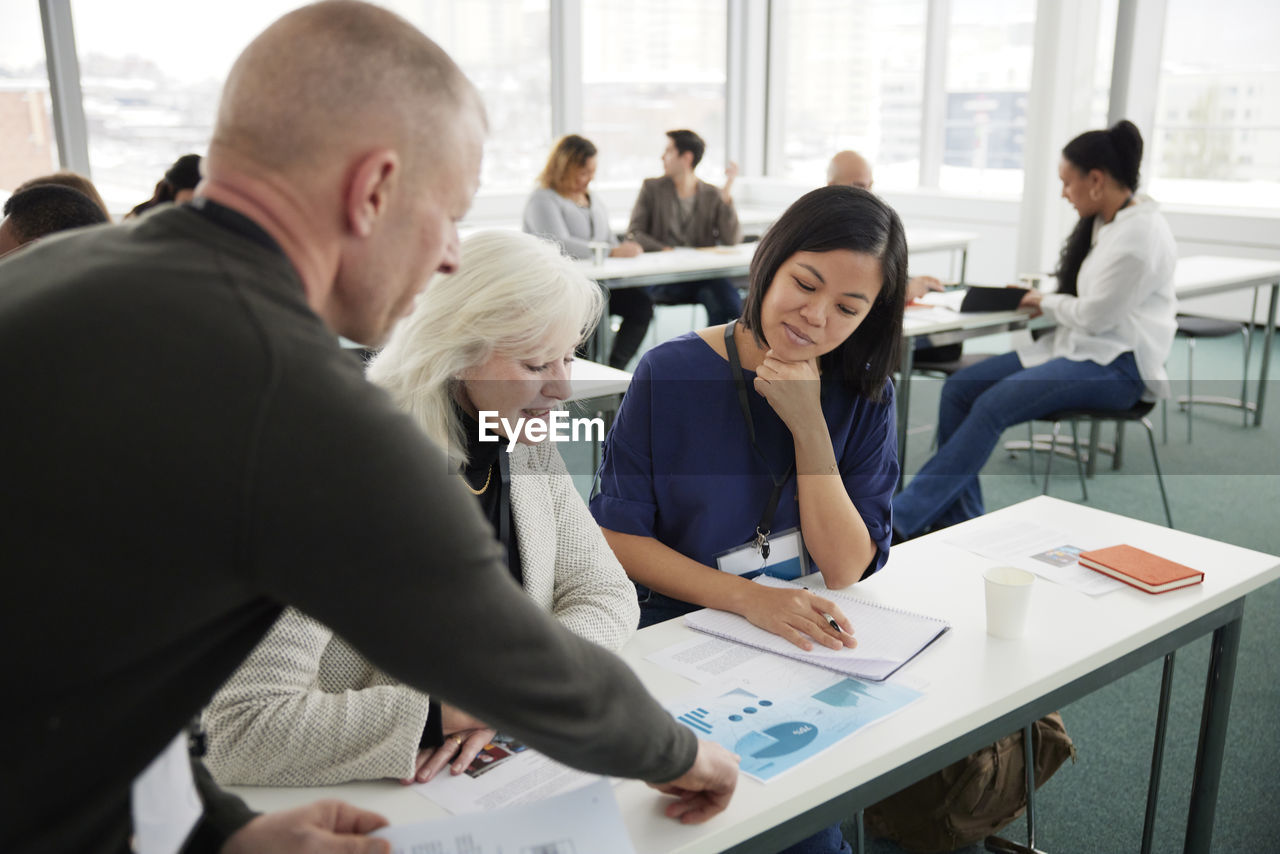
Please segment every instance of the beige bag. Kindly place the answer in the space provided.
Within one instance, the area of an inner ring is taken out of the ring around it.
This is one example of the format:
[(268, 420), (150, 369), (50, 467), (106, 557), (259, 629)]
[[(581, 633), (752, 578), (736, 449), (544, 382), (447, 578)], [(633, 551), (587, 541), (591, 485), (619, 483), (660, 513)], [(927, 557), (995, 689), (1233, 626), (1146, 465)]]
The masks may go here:
[[(866, 830), (874, 836), (890, 839), (907, 851), (925, 854), (948, 852), (975, 843), (997, 832), (1025, 812), (1026, 795), (1023, 735), (1021, 730), (925, 778), (864, 810)], [(1037, 789), (1069, 758), (1075, 761), (1075, 749), (1058, 712), (1037, 720), (1033, 726), (1033, 750)]]

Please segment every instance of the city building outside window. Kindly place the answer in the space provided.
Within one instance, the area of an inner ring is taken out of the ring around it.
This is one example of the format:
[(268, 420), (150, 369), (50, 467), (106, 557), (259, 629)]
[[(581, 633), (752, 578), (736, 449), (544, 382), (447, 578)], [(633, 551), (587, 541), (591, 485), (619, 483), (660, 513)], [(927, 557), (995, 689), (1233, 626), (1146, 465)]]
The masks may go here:
[[(179, 14), (170, 0), (71, 0), (80, 70), (92, 176), (112, 211), (123, 212), (151, 196), (156, 181), (180, 154), (207, 152), (221, 86), (234, 59), (249, 41), (277, 17), (303, 4), (297, 0), (221, 0), (216, 3), (184, 3)], [(526, 188), (543, 163), (550, 138), (549, 0), (389, 0), (382, 4), (408, 19), (446, 48), (477, 86), (485, 100), (490, 126), (481, 184), (487, 188)], [(38, 13), (34, 40), (41, 48)]]
[(598, 146), (597, 180), (638, 184), (641, 178), (662, 174), (660, 158), (666, 143), (665, 131), (686, 127), (701, 135), (708, 147), (697, 172), (702, 179), (718, 185), (724, 181), (725, 157), (726, 43), (727, 13), (725, 0), (582, 0), (583, 127), (577, 130)]
[(53, 124), (39, 8), (37, 3), (23, 3), (6, 3), (3, 12), (4, 25), (0, 27), (0, 203), (8, 197), (13, 189), (29, 178), (54, 171), (59, 167)]
[(1150, 190), (1160, 202), (1244, 208), (1280, 209), (1280, 56), (1275, 49), (1275, 35), (1280, 32), (1280, 7), (1266, 0), (1224, 0), (1210, 5), (1192, 0), (1168, 0), (1154, 139), (1148, 140), (1147, 170)]
[(784, 75), (782, 116), (783, 177), (818, 185), (824, 183), (828, 160), (837, 150), (857, 150), (873, 163), (876, 189), (902, 189), (917, 186), (921, 151), (921, 115), (924, 79), (926, 0), (792, 0), (783, 6), (785, 19), (774, 23), (783, 43), (775, 45), (774, 56), (781, 60), (776, 72)]

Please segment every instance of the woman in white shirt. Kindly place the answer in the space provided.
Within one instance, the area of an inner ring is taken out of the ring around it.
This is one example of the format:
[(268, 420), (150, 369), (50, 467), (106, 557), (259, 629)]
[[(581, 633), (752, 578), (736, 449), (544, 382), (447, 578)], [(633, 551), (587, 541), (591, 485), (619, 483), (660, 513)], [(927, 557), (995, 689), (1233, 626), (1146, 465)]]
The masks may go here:
[[(527, 201), (523, 217), (523, 231), (557, 242), (571, 258), (584, 259), (592, 257), (591, 243), (607, 243), (611, 257), (636, 257), (644, 251), (635, 241), (619, 241), (609, 226), (608, 214), (601, 199), (588, 191), (597, 165), (597, 148), (588, 140), (573, 133), (562, 138), (556, 143), (538, 180), (540, 186)], [(609, 365), (624, 370), (642, 342), (653, 315), (653, 303), (647, 288), (622, 288), (609, 291), (609, 313), (619, 315), (622, 320), (609, 356)]]
[(907, 538), (981, 515), (984, 511), (978, 474), (1005, 428), (1067, 408), (1128, 409), (1140, 400), (1168, 396), (1164, 365), (1175, 334), (1176, 303), (1173, 278), (1177, 249), (1169, 226), (1150, 197), (1136, 194), (1143, 144), (1134, 124), (1124, 119), (1110, 129), (1084, 132), (1063, 148), (1059, 171), (1065, 197), (1081, 216), (1059, 255), (1056, 293), (1028, 292), (1020, 306), (1054, 319), (1057, 329), (1024, 348), (989, 359), (954, 374), (943, 387), (938, 422), (938, 451), (893, 501), (893, 527), (897, 538)]
[[(603, 299), (599, 289), (553, 246), (513, 230), (473, 234), (462, 243), (459, 273), (436, 276), (368, 369), (369, 378), (384, 389), (447, 454), (500, 539), (513, 579), (568, 630), (615, 651), (635, 632), (639, 614), (635, 590), (578, 493), (553, 442), (531, 443), (528, 431), (518, 429), (510, 453), (504, 427), (482, 439), (479, 414), (508, 423), (542, 421), (570, 395), (569, 374), (575, 348), (598, 319)], [(424, 783), (446, 768), (461, 774), (495, 734), (483, 723), (400, 682), (371, 663), (325, 625), (290, 607), (212, 700), (203, 717), (208, 736), (207, 765), (221, 783), (302, 787), (389, 777)], [(475, 614), (477, 631), (502, 614)], [(450, 649), (422, 650), (423, 655), (449, 656)], [(503, 678), (480, 669), (476, 680)], [(354, 566), (351, 584), (359, 584), (360, 567)]]

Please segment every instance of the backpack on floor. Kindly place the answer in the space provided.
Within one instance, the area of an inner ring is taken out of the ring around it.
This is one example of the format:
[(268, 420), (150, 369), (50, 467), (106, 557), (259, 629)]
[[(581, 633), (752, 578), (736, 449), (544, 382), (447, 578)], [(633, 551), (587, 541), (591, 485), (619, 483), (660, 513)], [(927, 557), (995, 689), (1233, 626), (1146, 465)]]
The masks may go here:
[[(948, 852), (984, 840), (1023, 814), (1026, 804), (1023, 732), (1019, 730), (865, 809), (864, 818), (868, 833), (894, 842), (907, 851), (922, 854)], [(1036, 788), (1049, 779), (1068, 758), (1075, 760), (1075, 748), (1057, 711), (1036, 721), (1033, 726), (1033, 748)]]

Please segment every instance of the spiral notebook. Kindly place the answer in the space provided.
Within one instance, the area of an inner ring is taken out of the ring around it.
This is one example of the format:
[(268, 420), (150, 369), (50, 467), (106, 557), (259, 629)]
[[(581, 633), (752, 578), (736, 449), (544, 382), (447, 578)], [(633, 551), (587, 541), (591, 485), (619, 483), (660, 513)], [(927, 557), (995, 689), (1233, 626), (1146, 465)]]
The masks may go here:
[[(715, 609), (704, 609), (685, 615), (685, 623), (693, 629), (870, 681), (883, 681), (922, 651), (951, 627), (943, 620), (869, 602), (840, 592), (824, 590), (820, 594), (837, 604), (852, 624), (858, 644), (854, 649), (833, 650), (817, 645), (810, 651), (805, 651), (781, 637), (756, 626), (740, 615)], [(753, 582), (776, 588), (804, 588), (797, 583), (760, 575)]]

